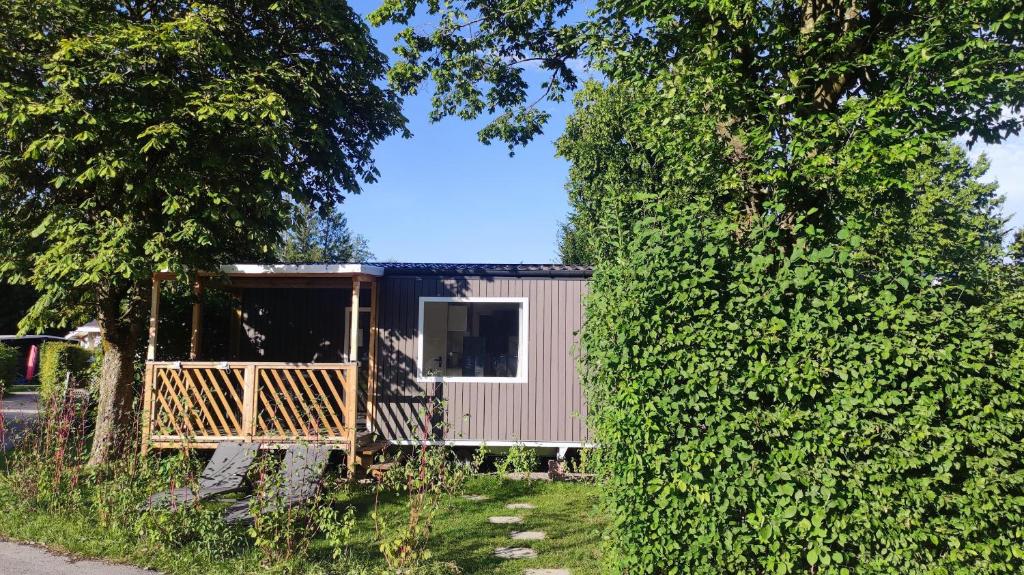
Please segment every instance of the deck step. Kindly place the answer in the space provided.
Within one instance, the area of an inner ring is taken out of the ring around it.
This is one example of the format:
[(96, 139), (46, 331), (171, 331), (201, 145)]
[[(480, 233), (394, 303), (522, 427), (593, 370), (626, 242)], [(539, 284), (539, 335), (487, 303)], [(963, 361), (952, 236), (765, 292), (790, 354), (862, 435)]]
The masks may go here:
[(361, 454), (374, 454), (385, 450), (392, 445), (388, 440), (378, 440), (370, 443), (359, 445), (357, 450)]
[(376, 479), (380, 480), (385, 473), (386, 473), (397, 465), (393, 462), (387, 462), (385, 463), (379, 463), (373, 464), (367, 467), (367, 473)]

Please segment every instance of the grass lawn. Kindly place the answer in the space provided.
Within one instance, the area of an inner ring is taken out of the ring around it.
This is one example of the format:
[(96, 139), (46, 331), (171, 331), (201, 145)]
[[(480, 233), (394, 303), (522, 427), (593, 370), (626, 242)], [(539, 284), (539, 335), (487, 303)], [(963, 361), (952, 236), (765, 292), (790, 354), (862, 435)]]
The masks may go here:
[[(583, 483), (503, 481), (493, 476), (480, 476), (469, 479), (464, 493), (489, 496), (487, 501), (470, 501), (458, 496), (446, 496), (435, 522), (429, 547), (435, 559), (454, 564), (465, 574), (521, 574), (525, 568), (569, 568), (575, 575), (598, 574), (601, 566), (600, 542), (605, 520), (598, 506), (599, 486)], [(13, 502), (9, 493), (0, 493), (0, 536), (15, 540), (32, 541), (76, 555), (101, 558), (153, 568), (171, 574), (206, 574), (263, 572), (257, 554), (244, 530), (238, 528), (233, 535), (239, 541), (226, 556), (214, 556), (198, 541), (176, 548), (149, 544), (138, 536), (130, 525), (122, 529), (100, 528), (95, 518), (84, 513), (49, 513), (33, 512)], [(293, 565), (294, 571), (302, 573), (315, 564), (311, 572), (325, 572), (349, 573), (349, 565), (358, 565), (363, 573), (380, 573), (385, 567), (377, 547), (371, 515), (373, 508), (373, 492), (365, 486), (336, 492), (334, 499), (341, 505), (353, 505), (356, 509), (357, 524), (351, 539), (349, 560), (333, 561), (325, 557), (322, 542), (314, 542), (310, 556), (314, 559), (307, 565)], [(536, 559), (502, 560), (491, 555), (498, 546), (532, 547), (540, 556)], [(539, 541), (514, 541), (508, 537), (513, 530), (545, 531), (547, 539)], [(402, 499), (390, 498), (380, 504), (385, 517), (400, 517), (403, 507)], [(494, 525), (487, 522), (491, 515), (521, 515), (525, 521), (517, 525)], [(504, 505), (515, 502), (530, 502), (536, 509), (508, 510)]]

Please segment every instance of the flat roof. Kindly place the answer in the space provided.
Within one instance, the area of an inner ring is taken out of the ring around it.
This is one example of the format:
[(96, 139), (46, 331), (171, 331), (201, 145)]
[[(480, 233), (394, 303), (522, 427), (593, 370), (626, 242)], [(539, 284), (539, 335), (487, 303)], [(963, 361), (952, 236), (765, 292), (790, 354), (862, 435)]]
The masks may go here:
[(451, 275), (492, 276), (591, 277), (593, 269), (589, 266), (550, 263), (534, 264), (523, 263), (513, 264), (485, 263), (428, 263), (406, 262), (371, 262), (369, 263), (337, 263), (333, 264), (317, 263), (285, 264), (240, 264), (226, 265), (219, 268), (220, 273), (235, 277), (272, 275), (297, 276), (364, 275), (380, 277), (386, 275)]
[[(378, 262), (360, 263), (351, 262), (347, 263), (314, 263), (268, 264), (243, 263), (220, 266), (216, 272), (208, 272), (203, 275), (221, 275), (238, 278), (275, 276), (280, 277), (303, 277), (362, 276), (379, 277), (389, 275), (477, 276), (534, 277), (590, 277), (594, 271), (591, 266), (550, 263), (533, 264), (523, 263), (511, 264), (489, 263), (430, 263), (408, 262)], [(156, 275), (173, 275), (165, 271)]]
[(224, 265), (219, 268), (219, 272), (229, 275), (241, 276), (256, 275), (358, 275), (380, 276), (384, 274), (384, 269), (377, 265), (358, 263), (343, 263), (335, 264), (312, 263), (308, 264), (240, 264)]
[(593, 270), (591, 266), (587, 266), (551, 263), (535, 264), (524, 263), (514, 264), (479, 263), (430, 263), (388, 262), (375, 264), (383, 267), (386, 275), (469, 275), (504, 276), (590, 277)]

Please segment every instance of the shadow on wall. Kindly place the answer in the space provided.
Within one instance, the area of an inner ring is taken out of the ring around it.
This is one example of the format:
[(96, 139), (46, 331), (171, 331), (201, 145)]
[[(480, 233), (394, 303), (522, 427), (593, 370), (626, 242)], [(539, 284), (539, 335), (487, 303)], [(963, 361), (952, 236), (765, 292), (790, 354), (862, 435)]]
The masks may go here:
[[(342, 362), (348, 357), (344, 348), (346, 310), (351, 304), (351, 288), (258, 288), (244, 290), (242, 295), (243, 323), (237, 359), (255, 361), (318, 362)], [(370, 289), (360, 290), (360, 302), (370, 302)]]
[[(234, 297), (224, 290), (208, 289), (204, 297), (202, 360), (214, 361), (342, 362), (346, 360), (346, 311), (351, 301), (351, 289), (342, 287), (303, 287), (299, 288), (252, 288), (241, 290), (242, 321), (237, 353), (232, 353), (231, 346)], [(381, 278), (378, 294), (378, 361), (376, 431), (389, 438), (442, 438), (445, 432), (443, 407), (444, 383), (420, 382), (416, 381), (419, 297), (464, 297), (472, 295), (470, 283), (466, 278), (447, 278), (402, 276)], [(191, 317), (191, 300), (188, 293), (174, 294), (166, 314), (161, 309), (159, 358), (164, 359), (187, 359)], [(360, 353), (363, 388), (368, 365), (365, 348)], [(361, 305), (370, 306), (370, 289), (363, 289), (360, 294)], [(494, 282), (490, 277), (475, 277), (474, 282)]]
[[(379, 322), (377, 402), (379, 408), (375, 420), (375, 431), (389, 438), (443, 439), (445, 415), (442, 411), (444, 395), (444, 384), (437, 382), (417, 382), (417, 340), (419, 336), (418, 297), (465, 297), (470, 295), (470, 284), (465, 278), (425, 279), (398, 278), (384, 281), (388, 288), (380, 291), (383, 296), (379, 304)], [(489, 277), (480, 281), (492, 281)]]

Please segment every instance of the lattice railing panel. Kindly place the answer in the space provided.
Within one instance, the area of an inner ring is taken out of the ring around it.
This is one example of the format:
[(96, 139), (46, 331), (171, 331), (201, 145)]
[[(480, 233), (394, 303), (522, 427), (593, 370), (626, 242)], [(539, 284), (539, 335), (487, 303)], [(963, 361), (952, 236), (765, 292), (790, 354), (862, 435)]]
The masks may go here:
[(147, 366), (144, 395), (145, 444), (166, 447), (190, 445), (208, 446), (227, 439), (282, 443), (301, 440), (326, 441), (355, 449), (357, 400), (357, 368), (355, 364), (293, 364), (258, 362), (149, 362)]
[(271, 439), (288, 438), (325, 439), (339, 439), (347, 436), (347, 430), (353, 427), (348, 408), (350, 404), (348, 379), (354, 376), (354, 369), (309, 366), (300, 368), (292, 367), (258, 367), (256, 371), (257, 390), (254, 423), (255, 436)]
[(198, 438), (211, 437), (237, 437), (243, 435), (243, 411), (244, 369), (236, 368), (225, 369), (211, 366), (174, 368), (170, 366), (154, 366), (151, 376), (152, 383), (151, 398), (151, 434), (155, 437)]

